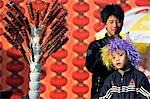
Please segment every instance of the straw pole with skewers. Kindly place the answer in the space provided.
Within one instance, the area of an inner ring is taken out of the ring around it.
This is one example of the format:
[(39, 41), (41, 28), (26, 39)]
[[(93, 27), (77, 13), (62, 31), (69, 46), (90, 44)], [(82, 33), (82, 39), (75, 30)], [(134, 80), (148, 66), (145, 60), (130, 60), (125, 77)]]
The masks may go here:
[[(45, 9), (41, 11), (39, 9), (35, 10), (34, 11), (32, 5), (31, 1), (26, 0), (26, 5), (28, 10), (29, 16), (30, 17), (26, 17), (21, 11), (19, 5), (18, 5), (12, 0), (10, 0), (5, 6), (4, 11), (1, 12), (4, 16), (3, 20), (3, 24), (5, 31), (2, 35), (12, 44), (14, 48), (18, 49), (22, 54), (26, 62), (29, 64), (30, 68), (30, 72), (29, 76), (30, 76), (29, 88), (30, 88), (28, 93), (30, 99), (39, 99), (40, 95), (40, 80), (41, 68), (44, 63), (51, 54), (55, 52), (63, 45), (68, 41), (68, 37), (64, 34), (69, 30), (66, 26), (66, 20), (65, 18), (67, 14), (67, 11), (58, 0), (55, 0), (55, 1), (51, 6), (49, 2), (45, 4)], [(28, 52), (30, 55), (29, 57), (27, 54)]]

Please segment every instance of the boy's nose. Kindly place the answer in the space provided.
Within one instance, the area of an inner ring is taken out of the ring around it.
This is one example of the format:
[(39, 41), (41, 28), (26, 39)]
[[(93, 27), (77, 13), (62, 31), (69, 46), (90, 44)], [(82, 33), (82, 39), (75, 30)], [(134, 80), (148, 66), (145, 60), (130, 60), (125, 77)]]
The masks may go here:
[(115, 60), (118, 61), (121, 59), (118, 57), (117, 56)]

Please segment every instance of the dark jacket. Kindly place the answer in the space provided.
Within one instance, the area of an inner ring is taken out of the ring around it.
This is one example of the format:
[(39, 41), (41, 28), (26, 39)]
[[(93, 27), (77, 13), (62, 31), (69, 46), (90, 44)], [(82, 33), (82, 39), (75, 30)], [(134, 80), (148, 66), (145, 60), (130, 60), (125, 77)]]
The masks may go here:
[(104, 66), (100, 56), (101, 52), (100, 53), (100, 48), (104, 47), (105, 45), (109, 43), (111, 39), (114, 39), (111, 37), (109, 37), (106, 33), (105, 36), (103, 39), (92, 41), (94, 42), (91, 42), (88, 48), (86, 58), (86, 67), (88, 70), (89, 71), (92, 73), (92, 82), (91, 97), (92, 97), (97, 93), (99, 93), (101, 86), (102, 86), (105, 79), (108, 75), (112, 73), (112, 71), (107, 71), (109, 70), (105, 67), (107, 66)]
[(94, 99), (150, 99), (150, 85), (148, 80), (144, 73), (134, 68), (132, 68), (128, 71), (124, 72), (124, 75), (123, 76), (117, 71), (114, 72), (109, 76), (108, 77), (105, 81), (101, 91), (98, 97)]

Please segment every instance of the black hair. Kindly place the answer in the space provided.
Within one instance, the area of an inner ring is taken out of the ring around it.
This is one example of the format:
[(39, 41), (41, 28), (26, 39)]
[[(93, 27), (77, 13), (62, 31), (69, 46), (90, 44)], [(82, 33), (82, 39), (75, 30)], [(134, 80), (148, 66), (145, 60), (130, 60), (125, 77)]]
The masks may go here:
[(121, 21), (125, 20), (124, 19), (124, 12), (122, 8), (118, 5), (117, 4), (113, 4), (111, 5), (106, 5), (102, 11), (100, 13), (102, 20), (102, 22), (106, 24), (107, 20), (109, 17), (109, 16), (113, 15), (119, 19)]

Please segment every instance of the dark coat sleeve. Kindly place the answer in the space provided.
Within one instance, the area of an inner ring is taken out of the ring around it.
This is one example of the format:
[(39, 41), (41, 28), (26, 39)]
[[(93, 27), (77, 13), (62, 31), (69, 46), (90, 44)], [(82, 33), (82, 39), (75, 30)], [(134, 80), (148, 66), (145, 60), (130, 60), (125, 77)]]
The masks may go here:
[(102, 74), (104, 78), (106, 74), (107, 77), (108, 75), (108, 74), (112, 73), (113, 70), (109, 71), (105, 65), (103, 63), (101, 57), (101, 48), (105, 46), (107, 42), (106, 42), (103, 40), (99, 40), (95, 41), (91, 43), (90, 44), (87, 50), (86, 59), (86, 64), (85, 64), (87, 69), (92, 73), (96, 73), (101, 75), (102, 77)]
[[(139, 89), (138, 92), (139, 93), (137, 97), (137, 99), (150, 99), (150, 84), (146, 76), (144, 75), (144, 73), (142, 74), (142, 79), (140, 80), (140, 83), (139, 83)], [(146, 94), (148, 97), (145, 96)], [(144, 97), (143, 97), (144, 96)]]
[(86, 67), (88, 70), (89, 71), (93, 73), (94, 72), (98, 71), (99, 73), (100, 68), (101, 67), (99, 66), (103, 64), (101, 60), (100, 59), (100, 45), (99, 47), (96, 41), (91, 43), (90, 44), (87, 50), (86, 59)]
[[(111, 84), (112, 76), (111, 75), (106, 78), (106, 80), (105, 80), (101, 90), (100, 93), (96, 94), (94, 97), (94, 99), (99, 99), (99, 98), (102, 98), (102, 99), (107, 99), (107, 97), (111, 96), (112, 94), (111, 93), (112, 84)], [(106, 97), (105, 96), (106, 96)], [(102, 97), (103, 97), (103, 98)], [(105, 97), (105, 98), (104, 98)]]

